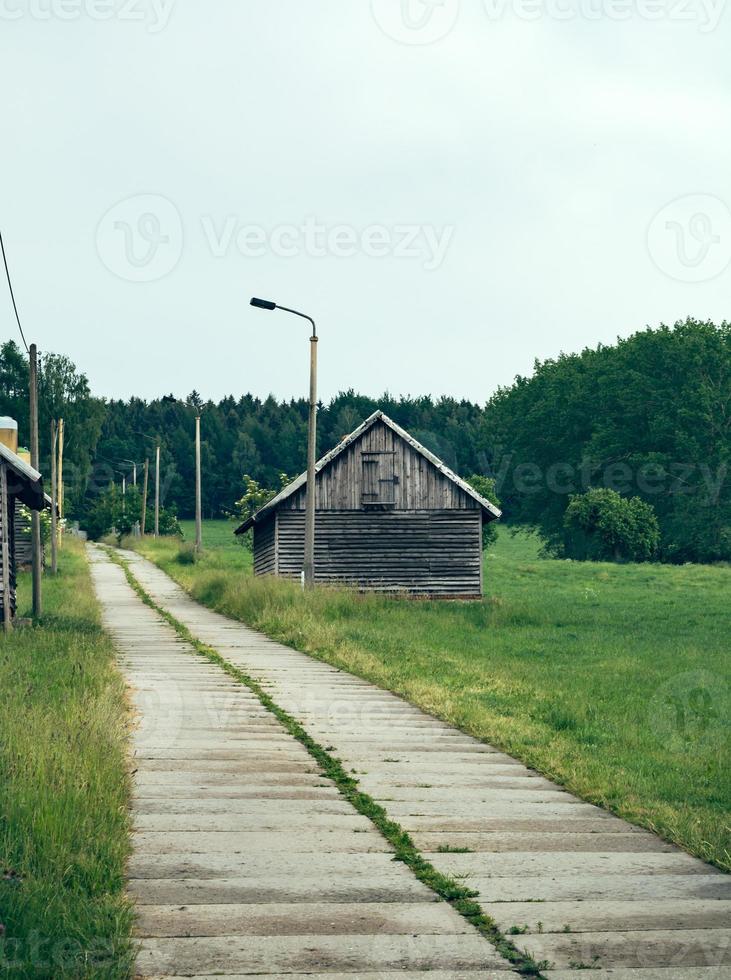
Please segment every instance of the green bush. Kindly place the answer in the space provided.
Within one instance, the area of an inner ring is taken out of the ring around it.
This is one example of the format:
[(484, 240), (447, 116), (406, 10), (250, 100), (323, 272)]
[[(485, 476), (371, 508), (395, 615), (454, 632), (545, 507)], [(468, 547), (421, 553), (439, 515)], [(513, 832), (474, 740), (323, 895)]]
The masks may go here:
[(194, 565), (198, 558), (198, 554), (195, 548), (195, 545), (191, 543), (185, 543), (180, 546), (175, 558), (176, 562), (181, 565)]
[(131, 534), (140, 514), (140, 494), (136, 487), (127, 488), (125, 495), (117, 485), (113, 484), (98, 494), (83, 523), (91, 539), (98, 540), (111, 533), (115, 534), (118, 543), (125, 536)]
[[(493, 478), (477, 474), (474, 474), (466, 480), (474, 490), (497, 507), (499, 507), (500, 503), (496, 491), (496, 482)], [(483, 524), (483, 549), (487, 548), (496, 542), (498, 533), (496, 520)]]
[[(158, 523), (160, 536), (176, 536), (182, 539), (183, 533), (176, 514), (174, 510), (160, 506)], [(152, 534), (154, 530), (154, 508), (148, 508), (146, 515), (146, 534)]]
[[(248, 474), (244, 475), (243, 479), (245, 491), (241, 498), (234, 503), (234, 510), (232, 515), (238, 524), (243, 523), (256, 513), (278, 494), (278, 493), (292, 481), (285, 473), (279, 473), (280, 486), (276, 489), (267, 488), (262, 486)], [(251, 529), (244, 534), (237, 537), (238, 542), (249, 550), (253, 550), (253, 534)]]
[(652, 506), (637, 497), (625, 498), (612, 489), (600, 488), (571, 496), (564, 517), (563, 555), (580, 560), (609, 561), (648, 561), (656, 555), (660, 541), (660, 534), (658, 522)]

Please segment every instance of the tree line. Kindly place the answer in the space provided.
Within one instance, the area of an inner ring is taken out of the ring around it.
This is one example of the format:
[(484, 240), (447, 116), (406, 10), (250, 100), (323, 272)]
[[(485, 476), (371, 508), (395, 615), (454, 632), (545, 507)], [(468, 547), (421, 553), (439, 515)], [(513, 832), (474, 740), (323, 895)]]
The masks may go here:
[[(631, 533), (642, 542), (641, 556), (676, 562), (731, 560), (731, 492), (729, 482), (731, 443), (731, 325), (689, 319), (670, 327), (649, 328), (616, 343), (536, 363), (532, 374), (500, 389), (482, 406), (464, 399), (382, 395), (379, 399), (346, 390), (318, 408), (318, 452), (327, 451), (379, 407), (461, 475), (493, 478), (507, 521), (535, 528), (552, 552), (577, 557), (640, 557), (637, 551), (622, 552), (615, 535), (640, 521)], [(184, 519), (194, 513), (194, 419), (201, 415), (204, 516), (217, 518), (231, 513), (244, 492), (246, 476), (266, 488), (279, 487), (281, 473), (297, 474), (305, 468), (307, 400), (228, 396), (214, 403), (193, 391), (185, 400), (166, 395), (151, 401), (102, 399), (93, 395), (87, 378), (64, 355), (46, 354), (40, 358), (41, 468), (49, 473), (50, 418), (66, 418), (65, 472), (67, 516), (82, 523), (109, 484), (132, 476), (132, 462), (153, 461), (156, 441), (160, 442), (162, 503)], [(0, 412), (17, 418), (22, 439), (28, 439), (28, 362), (14, 341), (0, 345)], [(597, 550), (593, 521), (613, 524), (605, 551)], [(584, 507), (576, 499), (599, 489), (613, 492), (586, 499)], [(657, 532), (647, 528), (647, 520), (657, 521)]]

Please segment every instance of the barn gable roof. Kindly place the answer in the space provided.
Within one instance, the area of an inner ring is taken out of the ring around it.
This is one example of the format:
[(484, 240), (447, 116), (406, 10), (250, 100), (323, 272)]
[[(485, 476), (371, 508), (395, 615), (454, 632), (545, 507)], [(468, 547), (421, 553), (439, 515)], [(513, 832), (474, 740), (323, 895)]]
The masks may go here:
[(15, 453), (2, 443), (0, 443), (0, 462), (7, 465), (14, 479), (9, 479), (9, 487), (10, 493), (33, 510), (40, 510), (44, 508), (45, 502), (41, 474), (22, 459)]
[[(439, 459), (390, 418), (382, 410), (377, 410), (316, 463), (316, 475), (327, 466), (377, 422), (381, 421), (434, 466), (448, 479), (457, 485), (480, 505), (488, 521), (501, 517), (501, 511), (458, 476)], [(238, 535), (243, 533), (277, 509), (280, 504), (306, 484), (307, 476), (306, 471), (284, 488), (270, 501), (238, 527), (234, 533)]]

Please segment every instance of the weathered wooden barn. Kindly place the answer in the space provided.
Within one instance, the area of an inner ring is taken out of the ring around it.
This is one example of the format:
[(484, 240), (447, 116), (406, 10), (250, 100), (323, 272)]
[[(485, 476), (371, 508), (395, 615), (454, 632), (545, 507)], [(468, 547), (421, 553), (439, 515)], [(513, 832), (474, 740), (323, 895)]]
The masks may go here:
[[(347, 584), (363, 589), (447, 597), (476, 597), (482, 595), (482, 526), (499, 517), (501, 512), (381, 411), (377, 411), (319, 461), (316, 468), (315, 577), (317, 582)], [(234, 532), (239, 535), (253, 527), (255, 573), (298, 578), (303, 567), (306, 473), (296, 479)]]
[[(0, 440), (0, 627), (15, 616), (16, 604), (16, 576), (18, 561), (16, 534), (16, 515), (19, 504), (24, 504), (32, 510), (42, 510), (47, 502), (43, 490), (41, 475)], [(6, 603), (10, 611), (6, 618)]]

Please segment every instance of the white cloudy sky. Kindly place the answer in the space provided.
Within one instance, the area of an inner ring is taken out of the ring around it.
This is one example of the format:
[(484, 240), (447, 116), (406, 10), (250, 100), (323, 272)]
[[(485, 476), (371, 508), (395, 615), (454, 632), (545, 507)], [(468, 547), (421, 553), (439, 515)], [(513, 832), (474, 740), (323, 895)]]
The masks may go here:
[[(307, 326), (284, 314), (253, 311), (247, 301), (255, 293), (310, 312), (320, 325), (321, 396), (351, 387), (367, 393), (442, 393), (482, 400), (540, 359), (687, 316), (728, 318), (731, 286), (731, 12), (718, 0), (572, 0), (477, 0), (329, 0), (0, 0), (0, 218), (26, 333), (44, 350), (65, 351), (87, 372), (97, 393), (111, 396), (245, 392), (289, 397), (306, 391)], [(10, 304), (0, 281), (0, 338), (16, 335)]]

